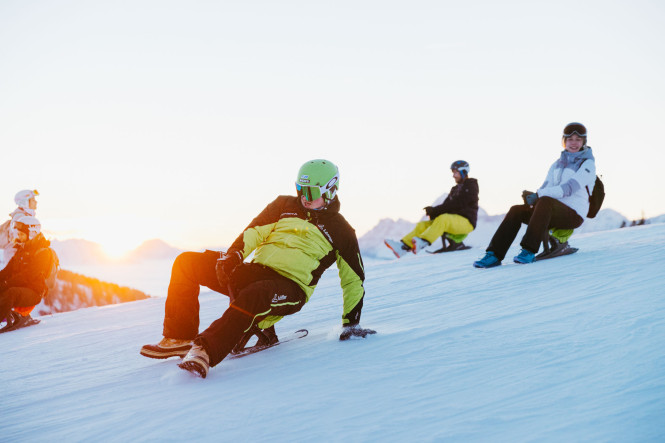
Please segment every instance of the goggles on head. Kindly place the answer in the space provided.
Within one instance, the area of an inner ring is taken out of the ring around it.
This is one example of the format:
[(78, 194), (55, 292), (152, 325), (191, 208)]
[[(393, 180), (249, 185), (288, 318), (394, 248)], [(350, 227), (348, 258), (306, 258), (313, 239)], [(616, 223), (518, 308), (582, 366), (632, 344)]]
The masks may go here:
[(336, 188), (339, 178), (337, 174), (331, 178), (326, 185), (322, 186), (302, 184), (296, 181), (296, 189), (299, 195), (305, 196), (305, 199), (310, 202), (318, 199), (324, 196), (324, 200), (329, 201), (333, 199), (336, 193)]
[(581, 137), (585, 137), (587, 136), (586, 129), (583, 125), (579, 124), (573, 124), (566, 127), (563, 134), (564, 137), (569, 137), (573, 135), (577, 135)]

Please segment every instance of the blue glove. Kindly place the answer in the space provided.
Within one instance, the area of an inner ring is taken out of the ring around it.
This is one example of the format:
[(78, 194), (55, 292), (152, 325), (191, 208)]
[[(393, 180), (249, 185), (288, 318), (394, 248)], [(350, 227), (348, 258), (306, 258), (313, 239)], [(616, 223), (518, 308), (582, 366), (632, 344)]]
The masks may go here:
[(344, 326), (341, 334), (340, 335), (340, 341), (345, 341), (351, 339), (352, 337), (365, 338), (367, 335), (376, 334), (376, 331), (369, 329), (365, 329), (361, 328), (358, 324), (354, 325), (348, 325)]
[(532, 206), (537, 202), (538, 198), (539, 198), (537, 193), (532, 192), (524, 190), (522, 194), (523, 199), (525, 204)]

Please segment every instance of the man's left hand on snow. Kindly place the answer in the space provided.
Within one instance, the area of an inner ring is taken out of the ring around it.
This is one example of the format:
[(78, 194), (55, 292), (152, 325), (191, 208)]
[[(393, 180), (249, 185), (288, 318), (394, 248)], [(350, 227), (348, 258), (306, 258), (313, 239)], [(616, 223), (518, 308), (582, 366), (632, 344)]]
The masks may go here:
[(348, 340), (354, 337), (361, 338), (365, 338), (367, 335), (376, 334), (375, 330), (361, 328), (360, 325), (353, 325), (351, 326), (344, 326), (341, 334), (340, 335), (340, 340), (343, 341)]

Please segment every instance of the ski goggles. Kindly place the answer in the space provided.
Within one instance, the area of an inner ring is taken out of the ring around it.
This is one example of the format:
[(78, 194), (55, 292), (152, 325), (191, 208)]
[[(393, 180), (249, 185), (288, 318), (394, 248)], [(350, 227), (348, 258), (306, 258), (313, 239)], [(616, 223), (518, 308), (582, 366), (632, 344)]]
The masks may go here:
[(316, 200), (326, 195), (330, 198), (335, 195), (331, 192), (335, 189), (339, 179), (338, 175), (335, 175), (327, 184), (323, 186), (309, 185), (303, 185), (297, 182), (295, 183), (298, 195), (303, 195), (307, 201), (311, 202)]
[(585, 137), (587, 136), (586, 129), (583, 125), (579, 124), (572, 124), (567, 126), (564, 130), (563, 136), (565, 137), (569, 137), (573, 135), (577, 135), (581, 137)]

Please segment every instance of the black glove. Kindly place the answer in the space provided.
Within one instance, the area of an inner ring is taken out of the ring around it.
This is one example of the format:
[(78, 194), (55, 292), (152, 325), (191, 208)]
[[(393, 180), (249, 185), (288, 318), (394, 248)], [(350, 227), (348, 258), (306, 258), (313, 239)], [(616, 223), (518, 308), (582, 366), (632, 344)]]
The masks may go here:
[(423, 208), (425, 211), (427, 216), (430, 217), (431, 220), (433, 212), (433, 207), (431, 206), (427, 206)]
[(357, 323), (356, 325), (350, 325), (344, 326), (341, 334), (340, 335), (340, 341), (345, 341), (350, 339), (354, 337), (364, 338), (368, 335), (372, 334), (376, 334), (376, 331), (369, 329), (364, 329), (360, 327)]
[(231, 275), (233, 271), (238, 265), (242, 263), (243, 259), (240, 251), (232, 249), (227, 251), (221, 258), (217, 259), (215, 271), (216, 271), (217, 278), (220, 284), (224, 285), (228, 284), (228, 279)]
[(535, 204), (538, 199), (538, 194), (530, 191), (524, 190), (522, 194), (522, 198), (523, 198), (525, 204), (532, 206)]

